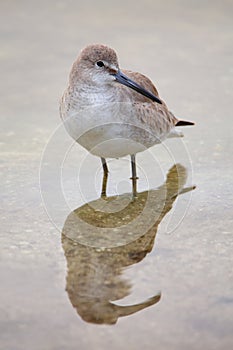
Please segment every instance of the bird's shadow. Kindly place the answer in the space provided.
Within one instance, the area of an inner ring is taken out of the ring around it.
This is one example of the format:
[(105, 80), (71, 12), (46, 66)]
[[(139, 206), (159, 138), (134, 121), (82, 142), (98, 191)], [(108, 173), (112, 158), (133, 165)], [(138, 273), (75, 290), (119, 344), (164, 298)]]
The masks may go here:
[(104, 200), (100, 199), (86, 204), (70, 213), (65, 222), (62, 233), (62, 244), (67, 262), (66, 291), (73, 306), (84, 321), (99, 324), (115, 324), (119, 317), (131, 315), (156, 303), (161, 299), (161, 292), (137, 304), (122, 306), (118, 305), (114, 302), (123, 298), (131, 293), (131, 284), (124, 276), (124, 269), (143, 260), (153, 248), (158, 226), (166, 214), (171, 210), (172, 206), (178, 195), (184, 192), (191, 191), (193, 187), (184, 188), (187, 176), (187, 171), (183, 166), (176, 164), (169, 170), (166, 180), (163, 185), (156, 189), (139, 193), (136, 201), (131, 201), (131, 195), (123, 195), (116, 197), (110, 197)]

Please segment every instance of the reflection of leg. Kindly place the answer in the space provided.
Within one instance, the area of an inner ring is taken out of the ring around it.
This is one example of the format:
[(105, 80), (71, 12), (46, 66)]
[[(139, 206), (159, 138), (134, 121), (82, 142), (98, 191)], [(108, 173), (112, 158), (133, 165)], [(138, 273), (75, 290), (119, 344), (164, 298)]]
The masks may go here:
[(109, 172), (108, 169), (106, 159), (101, 157), (101, 159), (103, 170), (103, 175), (102, 186), (101, 197), (106, 197), (106, 190), (107, 186), (108, 172)]
[(134, 200), (137, 196), (137, 180), (138, 178), (136, 172), (136, 164), (135, 155), (131, 155), (131, 163), (132, 175), (131, 180), (132, 178), (132, 192), (133, 198)]

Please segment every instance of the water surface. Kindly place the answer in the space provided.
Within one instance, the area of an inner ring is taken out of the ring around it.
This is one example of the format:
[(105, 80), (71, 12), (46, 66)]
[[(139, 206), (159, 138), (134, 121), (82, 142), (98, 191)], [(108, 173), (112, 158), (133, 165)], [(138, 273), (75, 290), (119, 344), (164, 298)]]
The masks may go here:
[[(232, 120), (233, 27), (232, 20), (233, 7), (231, 1), (177, 1), (163, 3), (149, 0), (139, 3), (129, 1), (113, 4), (103, 0), (96, 5), (89, 1), (54, 1), (42, 2), (15, 1), (1, 3), (1, 156), (2, 212), (1, 235), (1, 349), (114, 349), (228, 349), (232, 348), (233, 341), (232, 196), (233, 191)], [(140, 195), (137, 203), (130, 203), (130, 164), (127, 158), (109, 161), (110, 174), (108, 186), (109, 199), (103, 202), (99, 197), (101, 186), (101, 161), (73, 143), (60, 124), (58, 113), (58, 100), (66, 84), (71, 64), (82, 47), (93, 42), (107, 43), (118, 51), (121, 67), (140, 71), (155, 81), (161, 96), (176, 115), (195, 122), (197, 126), (184, 129), (185, 139), (173, 139), (138, 155), (139, 187)]]

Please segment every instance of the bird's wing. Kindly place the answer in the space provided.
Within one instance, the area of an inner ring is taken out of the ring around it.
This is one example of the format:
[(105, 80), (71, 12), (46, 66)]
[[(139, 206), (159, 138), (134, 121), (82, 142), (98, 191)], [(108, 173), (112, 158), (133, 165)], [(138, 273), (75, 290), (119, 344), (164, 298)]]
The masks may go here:
[(132, 111), (135, 117), (142, 122), (145, 127), (155, 131), (158, 136), (159, 134), (162, 139), (162, 135), (166, 135), (170, 133), (171, 129), (173, 129), (177, 122), (177, 118), (167, 109), (166, 105), (162, 105), (157, 103), (135, 102), (132, 107)]
[(165, 103), (160, 97), (157, 89), (150, 79), (144, 75), (140, 73), (127, 70), (123, 70), (123, 73), (138, 84), (159, 98), (162, 102), (162, 104), (159, 104), (142, 95), (137, 92), (130, 90), (130, 94), (134, 94), (135, 109), (140, 112), (137, 114), (142, 116), (148, 121), (153, 124), (160, 119), (161, 126), (171, 128), (175, 126), (194, 125), (194, 123), (192, 122), (180, 120), (177, 119), (172, 112), (170, 112)]
[[(134, 95), (133, 102), (133, 107), (135, 115), (145, 123), (153, 129), (161, 130), (161, 132), (169, 131), (170, 129), (174, 127), (178, 120), (176, 118), (168, 109), (165, 103), (162, 100), (162, 104), (157, 103), (142, 95), (126, 87), (122, 86), (127, 94), (127, 91), (131, 91), (129, 93)], [(156, 96), (160, 98), (158, 91), (150, 79), (144, 75), (140, 73), (127, 70), (123, 70), (123, 73), (138, 84)]]

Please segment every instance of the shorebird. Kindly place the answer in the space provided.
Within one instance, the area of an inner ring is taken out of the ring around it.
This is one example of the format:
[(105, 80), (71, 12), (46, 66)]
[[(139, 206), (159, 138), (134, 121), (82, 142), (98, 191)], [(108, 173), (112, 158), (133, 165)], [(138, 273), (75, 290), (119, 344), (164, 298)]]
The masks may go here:
[(133, 199), (137, 196), (137, 178), (135, 155), (160, 142), (169, 137), (178, 137), (183, 135), (176, 130), (176, 126), (193, 125), (194, 123), (177, 119), (168, 109), (164, 101), (160, 98), (157, 90), (149, 78), (142, 74), (126, 70), (120, 70), (117, 55), (113, 49), (101, 44), (94, 44), (84, 48), (73, 64), (69, 77), (69, 84), (60, 101), (60, 115), (68, 132), (72, 138), (93, 154), (101, 158), (103, 170), (102, 197), (106, 197), (106, 192), (108, 173), (106, 158), (117, 158), (130, 155), (131, 159), (132, 183), (132, 191)]

